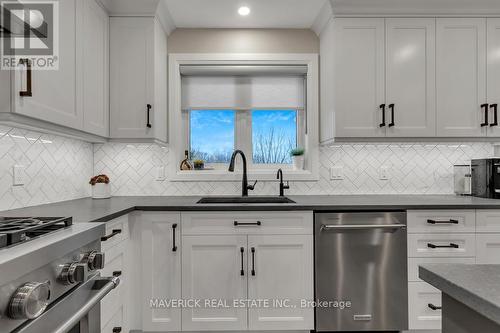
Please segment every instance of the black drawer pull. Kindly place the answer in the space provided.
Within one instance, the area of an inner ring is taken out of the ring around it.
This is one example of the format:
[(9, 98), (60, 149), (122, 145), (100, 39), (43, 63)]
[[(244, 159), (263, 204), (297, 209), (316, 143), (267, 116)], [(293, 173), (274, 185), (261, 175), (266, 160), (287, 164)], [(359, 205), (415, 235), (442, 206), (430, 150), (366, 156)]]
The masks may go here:
[(386, 126), (385, 117), (385, 109), (386, 105), (384, 104), (382, 104), (378, 107), (381, 109), (382, 115), (382, 123), (379, 124), (379, 127), (383, 127)]
[(122, 327), (113, 327), (112, 332), (113, 333), (118, 333), (122, 332)]
[(488, 108), (489, 104), (486, 103), (481, 105), (481, 108), (484, 109), (484, 122), (479, 125), (482, 127), (487, 126), (489, 125), (488, 118)]
[(118, 277), (122, 275), (122, 271), (113, 271), (112, 274), (113, 277)]
[(31, 60), (27, 59), (21, 59), (19, 60), (19, 64), (25, 64), (26, 66), (26, 90), (18, 92), (21, 97), (32, 97), (32, 75)]
[(151, 128), (152, 126), (150, 120), (150, 112), (152, 107), (151, 104), (147, 104), (147, 119), (146, 126), (147, 128)]
[(428, 218), (427, 223), (432, 224), (458, 224), (459, 222), (459, 221), (454, 219), (450, 219), (446, 221), (439, 221), (431, 219), (429, 219)]
[(434, 304), (430, 303), (428, 305), (429, 308), (435, 311), (437, 310), (441, 310), (443, 308), (440, 306), (435, 306)]
[(123, 231), (120, 229), (113, 229), (111, 234), (101, 237), (101, 241), (106, 241), (115, 236), (121, 233)]
[(234, 226), (259, 226), (261, 225), (261, 221), (251, 222), (245, 223), (247, 222), (242, 222), (234, 221)]
[(175, 252), (177, 251), (176, 240), (176, 233), (175, 231), (177, 227), (177, 223), (174, 223), (172, 226), (172, 230), (173, 244), (172, 251)]
[(243, 276), (244, 276), (244, 248), (242, 247), (240, 248), (241, 260), (241, 266), (240, 275)]
[(449, 245), (437, 245), (430, 243), (427, 244), (428, 248), (434, 248), (432, 249), (439, 248), (459, 248), (459, 245), (454, 243), (450, 243)]
[(255, 266), (255, 248), (253, 247), (251, 248), (252, 258), (252, 266), (251, 275), (254, 276), (256, 275)]
[(494, 118), (494, 122), (489, 125), (492, 126), (498, 126), (498, 104), (495, 103), (490, 105), (490, 108), (493, 108), (494, 112), (493, 114)]
[(395, 105), (393, 104), (391, 104), (388, 106), (391, 110), (391, 124), (390, 122), (388, 126), (391, 127), (395, 126), (394, 111), (394, 107)]

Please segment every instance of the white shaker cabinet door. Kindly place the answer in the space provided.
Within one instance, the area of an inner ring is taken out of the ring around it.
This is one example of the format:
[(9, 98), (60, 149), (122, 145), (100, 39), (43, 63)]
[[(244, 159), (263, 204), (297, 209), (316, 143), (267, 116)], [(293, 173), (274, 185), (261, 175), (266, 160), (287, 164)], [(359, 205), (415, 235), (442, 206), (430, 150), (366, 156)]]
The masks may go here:
[(334, 71), (335, 111), (336, 137), (376, 137), (385, 136), (385, 127), (380, 127), (383, 118), (380, 106), (384, 101), (384, 32), (385, 26), (384, 19), (362, 19), (340, 18), (335, 20), (335, 30), (334, 39), (336, 47), (334, 45)]
[(58, 30), (59, 35), (58, 44), (59, 53), (57, 60), (58, 70), (40, 70), (32, 69), (31, 74), (31, 96), (21, 96), (19, 92), (28, 90), (27, 79), (28, 74), (26, 69), (16, 70), (14, 74), (13, 95), (14, 106), (13, 111), (33, 118), (81, 130), (83, 125), (83, 116), (81, 110), (77, 109), (76, 99), (76, 0), (71, 0), (58, 0), (59, 11)]
[[(270, 300), (270, 307), (250, 307), (248, 311), (249, 319), (249, 330), (309, 330), (314, 328), (314, 308), (300, 305), (302, 300), (312, 300), (314, 296), (313, 285), (313, 252), (312, 235), (291, 235), (283, 236), (265, 235), (263, 236), (248, 236), (248, 289), (249, 299)], [(278, 303), (273, 304), (274, 301), (280, 302), (288, 299), (289, 303), (284, 304)]]
[[(247, 283), (246, 258), (247, 236), (183, 236), (182, 241), (182, 298), (188, 300), (201, 300), (200, 306), (182, 308), (182, 330), (187, 331), (209, 331), (242, 330), (247, 330), (247, 309), (243, 307), (233, 307), (233, 301), (247, 299)], [(205, 306), (205, 300), (221, 300), (227, 302), (228, 307), (220, 306), (216, 304)]]
[(466, 137), (473, 136), (477, 137), (486, 135), (488, 126), (481, 126), (485, 121), (484, 108), (480, 107), (486, 102), (486, 19), (480, 18), (437, 18), (437, 64), (437, 135), (443, 137)]
[(181, 260), (180, 227), (180, 213), (141, 212), (139, 219), (142, 230), (142, 260), (143, 270), (142, 274), (143, 288), (143, 299), (141, 303), (143, 323), (143, 330), (160, 332), (181, 330), (181, 309), (177, 307), (168, 307), (149, 303), (156, 300), (173, 300), (181, 298)]
[[(148, 126), (148, 112), (149, 114), (149, 125), (154, 120), (153, 112), (154, 84), (153, 74), (154, 62), (154, 19), (147, 17), (110, 17), (110, 24), (110, 137), (115, 138), (151, 138), (155, 135), (153, 128)], [(148, 111), (148, 104), (152, 106)]]
[(79, 45), (77, 57), (78, 61), (78, 77), (79, 91), (78, 102), (83, 114), (83, 127), (84, 131), (105, 137), (109, 137), (109, 93), (108, 88), (109, 72), (108, 68), (109, 58), (109, 18), (107, 12), (94, 0), (80, 0), (81, 13), (79, 29), (79, 34), (81, 38)]
[(500, 101), (500, 18), (487, 18), (487, 50), (488, 54), (487, 59), (488, 62), (487, 67), (488, 72), (487, 79), (487, 97), (489, 105), (489, 121), (490, 125), (488, 128), (488, 136), (500, 137), (500, 119), (498, 119), (500, 110), (499, 111)]
[(387, 136), (402, 137), (422, 137), (435, 135), (435, 118), (436, 114), (435, 101), (435, 19), (429, 18), (395, 18), (386, 20), (386, 96), (388, 124), (387, 129)]

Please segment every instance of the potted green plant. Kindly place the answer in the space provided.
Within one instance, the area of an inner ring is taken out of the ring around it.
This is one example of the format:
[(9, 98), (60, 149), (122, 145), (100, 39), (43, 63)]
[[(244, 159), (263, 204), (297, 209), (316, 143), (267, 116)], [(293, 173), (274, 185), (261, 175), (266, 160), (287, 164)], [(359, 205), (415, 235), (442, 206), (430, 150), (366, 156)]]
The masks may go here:
[(293, 161), (294, 169), (297, 170), (303, 170), (304, 168), (304, 157), (305, 149), (300, 147), (298, 147), (296, 148), (291, 150), (291, 154)]
[(200, 159), (197, 159), (193, 161), (193, 165), (195, 170), (203, 170), (204, 168), (204, 161)]
[(103, 174), (92, 177), (89, 182), (89, 183), (92, 187), (92, 198), (97, 199), (104, 199), (109, 198), (111, 197), (110, 190), (110, 180), (108, 176), (104, 174)]

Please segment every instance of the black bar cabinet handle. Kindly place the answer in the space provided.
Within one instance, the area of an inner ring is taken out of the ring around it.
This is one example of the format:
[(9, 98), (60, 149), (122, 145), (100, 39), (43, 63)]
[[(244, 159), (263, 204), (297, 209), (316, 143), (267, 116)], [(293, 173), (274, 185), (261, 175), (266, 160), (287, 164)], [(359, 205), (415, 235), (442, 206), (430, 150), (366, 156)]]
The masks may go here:
[(153, 127), (152, 126), (150, 122), (150, 111), (152, 107), (151, 104), (147, 104), (147, 122), (146, 126), (149, 128)]
[(175, 224), (172, 224), (172, 232), (173, 244), (172, 251), (175, 252), (177, 251), (176, 240), (176, 233), (177, 223), (173, 223)]
[(495, 103), (490, 105), (490, 108), (493, 108), (493, 112), (494, 122), (489, 125), (492, 126), (498, 126), (498, 104)]
[(430, 248), (459, 248), (459, 245), (454, 243), (450, 243), (449, 245), (437, 245), (430, 243), (429, 243), (426, 245)]
[(428, 219), (427, 222), (429, 224), (458, 224), (459, 222), (459, 221), (454, 219), (450, 219), (446, 221), (439, 221), (431, 219)]
[(122, 275), (122, 271), (113, 271), (112, 274), (113, 277), (118, 277)]
[(122, 331), (122, 327), (113, 327), (112, 332), (113, 333), (121, 333)]
[(251, 222), (245, 223), (247, 222), (242, 222), (234, 221), (234, 226), (255, 226), (253, 225), (260, 226), (262, 224), (261, 221)]
[(111, 234), (101, 237), (101, 241), (106, 241), (115, 236), (121, 233), (123, 231), (120, 229), (113, 229)]
[(32, 77), (31, 60), (27, 59), (20, 59), (19, 62), (21, 64), (25, 64), (26, 66), (26, 80), (27, 78), (26, 85), (26, 90), (23, 91), (23, 90), (19, 92), (20, 96), (25, 97), (32, 97)]
[(435, 311), (437, 310), (441, 310), (443, 308), (440, 306), (435, 306), (434, 304), (430, 303), (428, 305), (429, 308)]
[(244, 247), (242, 247), (240, 248), (241, 260), (241, 266), (240, 275), (243, 276), (244, 276)]
[(388, 107), (390, 108), (391, 112), (391, 123), (388, 124), (389, 127), (391, 127), (395, 126), (394, 115), (394, 109), (395, 105), (394, 104), (390, 104)]
[(254, 276), (256, 275), (255, 266), (255, 248), (253, 247), (251, 247), (252, 257), (252, 266), (251, 275)]
[(484, 109), (484, 121), (485, 122), (481, 123), (481, 127), (487, 126), (489, 125), (488, 118), (488, 108), (489, 104), (485, 103), (481, 105), (481, 108)]
[(383, 127), (386, 126), (385, 119), (385, 107), (386, 105), (384, 104), (382, 104), (378, 107), (381, 109), (382, 113), (382, 123), (379, 124), (379, 127)]

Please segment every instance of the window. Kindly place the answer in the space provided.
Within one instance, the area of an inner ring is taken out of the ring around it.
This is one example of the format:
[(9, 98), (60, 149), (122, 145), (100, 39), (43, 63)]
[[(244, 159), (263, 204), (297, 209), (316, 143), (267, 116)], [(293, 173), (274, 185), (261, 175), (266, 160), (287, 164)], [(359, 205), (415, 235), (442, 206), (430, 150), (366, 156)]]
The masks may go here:
[(223, 110), (198, 109), (187, 111), (189, 116), (185, 118), (189, 120), (187, 144), (189, 148), (191, 159), (202, 159), (207, 165), (217, 168), (226, 168), (234, 149), (239, 149), (244, 151), (247, 157), (247, 163), (261, 168), (267, 165), (280, 165), (285, 166), (292, 163), (290, 151), (300, 145), (303, 140), (304, 134), (301, 118), (302, 110)]

